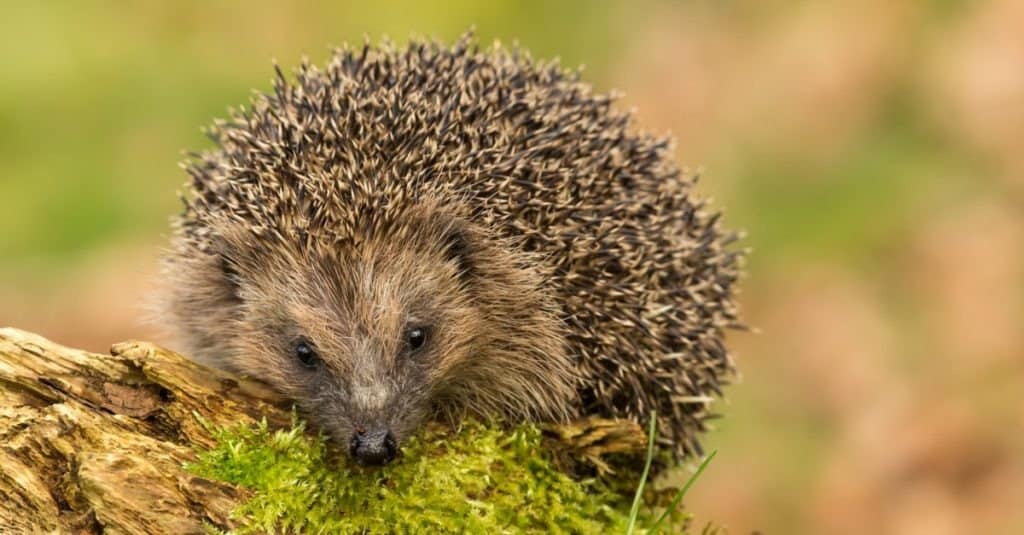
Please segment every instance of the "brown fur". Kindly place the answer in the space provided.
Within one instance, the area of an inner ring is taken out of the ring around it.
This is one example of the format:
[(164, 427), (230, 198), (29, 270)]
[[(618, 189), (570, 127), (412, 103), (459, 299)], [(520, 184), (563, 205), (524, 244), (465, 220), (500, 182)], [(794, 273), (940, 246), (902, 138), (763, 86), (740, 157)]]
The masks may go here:
[[(265, 380), (296, 400), (313, 418), (343, 441), (368, 421), (385, 421), (400, 440), (432, 413), (500, 415), (516, 420), (560, 420), (584, 413), (640, 419), (658, 408), (665, 445), (679, 454), (697, 450), (709, 399), (733, 370), (722, 330), (739, 325), (732, 299), (741, 253), (727, 249), (734, 236), (719, 229), (717, 216), (691, 197), (693, 180), (681, 177), (667, 150), (669, 142), (629, 130), (629, 118), (570, 73), (498, 47), (479, 53), (466, 37), (451, 48), (416, 41), (401, 50), (388, 46), (339, 50), (323, 72), (304, 63), (291, 83), (279, 71), (273, 94), (257, 96), (250, 111), (239, 111), (210, 131), (218, 147), (188, 163), (192, 187), (168, 257), (166, 311), (198, 359)], [(289, 350), (297, 336), (313, 341), (323, 362), (321, 370), (305, 369)], [(401, 343), (406, 327), (429, 325), (428, 346), (413, 358)]]

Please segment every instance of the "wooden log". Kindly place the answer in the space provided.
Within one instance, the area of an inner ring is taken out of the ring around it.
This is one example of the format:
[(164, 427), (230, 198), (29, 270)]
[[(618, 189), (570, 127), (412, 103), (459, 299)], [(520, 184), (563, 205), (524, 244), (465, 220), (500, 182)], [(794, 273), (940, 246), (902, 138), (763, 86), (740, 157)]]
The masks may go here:
[(0, 330), (0, 533), (206, 533), (205, 524), (225, 530), (236, 526), (228, 514), (244, 497), (244, 491), (228, 485), (196, 477), (185, 470), (183, 464), (194, 459), (193, 447), (214, 444), (203, 420), (218, 426), (266, 419), (275, 427), (291, 424), (290, 405), (264, 385), (200, 366), (175, 353), (147, 343), (130, 342), (114, 345), (109, 356), (67, 348), (32, 334), (13, 329)]

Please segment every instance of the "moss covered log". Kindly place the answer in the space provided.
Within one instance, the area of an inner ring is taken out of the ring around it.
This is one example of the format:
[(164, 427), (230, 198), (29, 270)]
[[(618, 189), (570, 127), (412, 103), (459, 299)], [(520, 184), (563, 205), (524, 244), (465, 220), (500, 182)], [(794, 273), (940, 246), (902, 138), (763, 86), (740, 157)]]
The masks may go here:
[[(0, 525), (15, 532), (135, 533), (392, 532), (624, 532), (629, 521), (635, 474), (621, 470), (617, 478), (571, 478), (564, 469), (572, 459), (606, 471), (608, 456), (642, 452), (646, 439), (636, 424), (588, 419), (571, 425), (545, 429), (530, 425), (512, 427), (467, 421), (457, 429), (431, 423), (405, 445), (400, 460), (380, 470), (352, 466), (327, 440), (298, 421), (289, 403), (260, 383), (205, 368), (171, 351), (143, 342), (120, 343), (105, 356), (63, 347), (38, 336), (13, 329), (0, 329), (0, 497)], [(661, 508), (642, 506), (637, 526), (651, 525)], [(673, 513), (671, 532), (679, 532), (686, 521), (685, 513)], [(647, 503), (666, 503), (666, 494), (645, 492)]]

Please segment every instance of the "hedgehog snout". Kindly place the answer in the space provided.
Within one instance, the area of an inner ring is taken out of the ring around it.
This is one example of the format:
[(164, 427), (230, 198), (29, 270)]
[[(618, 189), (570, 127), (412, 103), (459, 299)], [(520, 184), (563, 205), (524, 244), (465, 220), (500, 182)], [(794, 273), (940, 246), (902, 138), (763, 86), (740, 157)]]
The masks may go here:
[(355, 428), (351, 439), (349, 452), (352, 458), (362, 465), (385, 465), (396, 458), (398, 451), (398, 445), (394, 435), (386, 426), (378, 425), (368, 428), (359, 425)]

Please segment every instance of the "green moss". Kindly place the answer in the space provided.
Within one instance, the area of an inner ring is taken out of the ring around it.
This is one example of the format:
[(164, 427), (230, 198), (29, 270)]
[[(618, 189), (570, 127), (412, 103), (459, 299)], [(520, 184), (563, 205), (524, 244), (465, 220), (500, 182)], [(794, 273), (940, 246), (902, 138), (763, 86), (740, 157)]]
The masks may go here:
[[(270, 431), (265, 423), (253, 428), (241, 426), (214, 430), (218, 445), (213, 449), (201, 452), (190, 470), (204, 477), (231, 482), (253, 491), (251, 497), (234, 512), (247, 525), (240, 533), (276, 531), (310, 533), (417, 533), (422, 532), (519, 533), (523, 532), (586, 533), (626, 532), (632, 499), (631, 492), (606, 481), (590, 480), (578, 481), (555, 469), (537, 426), (523, 425), (510, 430), (469, 421), (456, 430), (430, 425), (405, 443), (400, 461), (379, 469), (365, 469), (347, 464), (345, 456), (332, 451), (323, 437), (310, 437), (299, 422), (290, 430)], [(662, 532), (681, 533), (688, 515), (674, 512)], [(651, 526), (660, 515), (652, 507), (641, 507), (637, 527)], [(647, 492), (650, 501), (658, 498)]]

